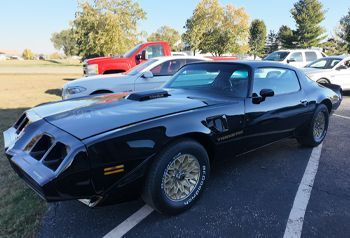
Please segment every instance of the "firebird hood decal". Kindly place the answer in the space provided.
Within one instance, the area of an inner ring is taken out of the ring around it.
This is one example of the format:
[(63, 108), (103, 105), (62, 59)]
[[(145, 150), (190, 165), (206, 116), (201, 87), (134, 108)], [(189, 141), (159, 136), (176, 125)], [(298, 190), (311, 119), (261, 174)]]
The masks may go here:
[(113, 94), (105, 96), (90, 97), (64, 101), (57, 103), (52, 103), (29, 110), (50, 123), (80, 139), (83, 139), (94, 135), (149, 119), (207, 106), (206, 102), (196, 99), (192, 99), (181, 96), (172, 96), (165, 98), (159, 98), (140, 102), (124, 99), (125, 94)]

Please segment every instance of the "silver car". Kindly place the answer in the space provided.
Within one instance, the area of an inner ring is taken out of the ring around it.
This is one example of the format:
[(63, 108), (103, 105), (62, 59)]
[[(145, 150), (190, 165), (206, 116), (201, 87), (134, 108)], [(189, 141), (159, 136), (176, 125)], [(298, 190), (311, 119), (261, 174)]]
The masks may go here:
[(315, 61), (306, 66), (303, 70), (308, 76), (308, 77), (317, 82), (322, 83), (329, 83), (336, 84), (341, 86), (343, 90), (350, 90), (350, 57), (344, 56), (329, 56), (331, 57), (326, 57)]
[(211, 59), (189, 56), (167, 56), (165, 57), (161, 57), (153, 58), (139, 65), (124, 73), (92, 76), (80, 78), (65, 84), (62, 91), (62, 98), (67, 99), (80, 97), (97, 94), (112, 93), (128, 93), (134, 91), (140, 91), (154, 89), (163, 85), (179, 68), (188, 63), (199, 61), (207, 61)]

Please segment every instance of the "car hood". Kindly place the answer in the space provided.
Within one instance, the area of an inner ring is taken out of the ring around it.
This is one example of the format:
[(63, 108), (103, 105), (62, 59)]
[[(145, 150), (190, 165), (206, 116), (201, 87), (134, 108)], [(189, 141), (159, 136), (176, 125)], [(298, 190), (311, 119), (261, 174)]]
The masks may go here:
[(43, 118), (48, 122), (80, 139), (83, 139), (111, 130), (143, 121), (171, 114), (185, 111), (208, 106), (211, 103), (202, 99), (192, 98), (187, 94), (185, 97), (183, 93), (170, 92), (170, 96), (142, 101), (129, 100), (124, 98), (125, 94), (111, 94), (100, 96), (80, 98), (51, 103), (34, 108), (29, 110), (28, 113), (35, 113), (38, 117)]
[(322, 74), (327, 73), (332, 71), (332, 69), (324, 69), (308, 68), (302, 68), (303, 72), (307, 74), (307, 75), (316, 74)]
[[(94, 83), (95, 83), (97, 79), (101, 84), (107, 83), (107, 81), (111, 81), (120, 80), (121, 82), (125, 81), (125, 82), (130, 80), (131, 79), (136, 79), (138, 75), (132, 76), (121, 73), (116, 74), (98, 75), (86, 77), (76, 79), (72, 81), (65, 84), (64, 87), (65, 88), (75, 86), (83, 86), (87, 84)], [(102, 80), (104, 81), (99, 81)]]
[(107, 61), (119, 61), (117, 62), (122, 61), (120, 62), (128, 61), (128, 59), (127, 58), (113, 57), (97, 57), (96, 58), (88, 59), (87, 62), (86, 60), (87, 64), (96, 64)]

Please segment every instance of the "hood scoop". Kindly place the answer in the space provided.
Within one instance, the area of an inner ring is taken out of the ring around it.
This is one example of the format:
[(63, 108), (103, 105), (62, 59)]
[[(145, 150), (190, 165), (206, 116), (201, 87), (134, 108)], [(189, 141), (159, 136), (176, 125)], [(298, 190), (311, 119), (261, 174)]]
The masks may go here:
[(131, 94), (127, 97), (125, 98), (127, 99), (135, 101), (143, 101), (160, 98), (164, 98), (170, 96), (170, 95), (168, 92), (168, 91), (160, 89), (161, 90), (157, 89), (156, 90), (152, 90), (140, 92), (136, 92)]

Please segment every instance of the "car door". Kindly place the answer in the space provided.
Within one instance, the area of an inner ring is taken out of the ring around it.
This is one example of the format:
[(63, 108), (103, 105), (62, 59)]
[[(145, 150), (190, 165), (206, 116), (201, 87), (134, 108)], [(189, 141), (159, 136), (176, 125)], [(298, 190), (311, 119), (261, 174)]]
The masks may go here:
[(350, 60), (346, 60), (343, 62), (338, 66), (336, 68), (331, 74), (330, 77), (332, 83), (335, 84), (339, 85), (341, 86), (343, 90), (350, 90)]
[(161, 87), (164, 83), (172, 77), (172, 75), (176, 73), (180, 67), (181, 67), (186, 63), (184, 59), (175, 59), (171, 60), (168, 60), (163, 62), (149, 70), (151, 71), (153, 75), (154, 76), (150, 78), (140, 77), (135, 81), (135, 90), (138, 91), (148, 90), (157, 88)]
[[(252, 82), (251, 96), (246, 99), (245, 106), (245, 121), (246, 125), (244, 130), (246, 150), (250, 150), (255, 148), (289, 136), (306, 121), (307, 113), (311, 108), (306, 100), (296, 72), (290, 69), (269, 67), (270, 68), (258, 68), (254, 70)], [(262, 89), (272, 89), (275, 95), (270, 97), (261, 98), (260, 93)]]
[(302, 52), (295, 52), (291, 53), (287, 61), (290, 65), (300, 68), (305, 66), (306, 63), (305, 62), (304, 57)]

